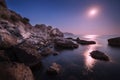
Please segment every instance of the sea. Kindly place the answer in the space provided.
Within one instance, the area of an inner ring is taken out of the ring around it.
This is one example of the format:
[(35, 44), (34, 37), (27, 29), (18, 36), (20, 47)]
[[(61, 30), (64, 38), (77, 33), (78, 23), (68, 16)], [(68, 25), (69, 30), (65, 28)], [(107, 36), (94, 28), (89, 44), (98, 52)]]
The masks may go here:
[[(50, 55), (46, 57), (42, 60), (42, 67), (39, 69), (33, 72), (35, 76), (36, 80), (120, 80), (120, 47), (112, 47), (108, 45), (108, 41), (107, 41), (109, 38), (120, 37), (120, 35), (85, 35), (67, 36), (67, 35), (64, 37), (70, 37), (75, 38), (79, 37), (80, 39), (87, 40), (91, 40), (96, 41), (96, 44), (90, 45), (79, 45), (79, 48), (71, 50), (59, 50), (59, 55), (55, 56), (54, 55)], [(90, 56), (90, 52), (94, 50), (98, 50), (103, 52), (110, 57), (110, 61), (103, 61), (94, 59)], [(61, 65), (61, 72), (57, 75), (48, 75), (46, 72), (46, 71), (52, 63), (56, 63), (60, 65)]]

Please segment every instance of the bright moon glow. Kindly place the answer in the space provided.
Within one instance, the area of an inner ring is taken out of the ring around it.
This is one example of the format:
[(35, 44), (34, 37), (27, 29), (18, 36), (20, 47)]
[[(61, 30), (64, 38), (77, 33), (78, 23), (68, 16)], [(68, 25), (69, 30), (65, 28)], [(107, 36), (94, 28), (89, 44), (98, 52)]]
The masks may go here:
[(95, 16), (98, 12), (98, 10), (96, 9), (91, 9), (89, 12), (89, 16)]

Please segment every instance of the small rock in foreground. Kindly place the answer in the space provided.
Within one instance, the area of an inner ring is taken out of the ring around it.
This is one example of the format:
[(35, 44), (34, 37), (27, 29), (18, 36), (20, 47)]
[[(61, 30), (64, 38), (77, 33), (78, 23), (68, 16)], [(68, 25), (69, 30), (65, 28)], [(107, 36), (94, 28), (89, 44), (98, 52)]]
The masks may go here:
[(56, 63), (52, 63), (52, 65), (48, 68), (47, 73), (47, 74), (51, 75), (55, 75), (59, 74), (61, 70), (61, 66), (60, 65)]

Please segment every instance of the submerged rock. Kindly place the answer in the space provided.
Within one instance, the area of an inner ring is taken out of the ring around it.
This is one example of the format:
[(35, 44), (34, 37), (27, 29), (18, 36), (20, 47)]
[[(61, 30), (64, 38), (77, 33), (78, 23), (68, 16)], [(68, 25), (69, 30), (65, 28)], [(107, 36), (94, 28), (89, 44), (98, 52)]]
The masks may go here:
[(92, 58), (99, 59), (100, 60), (109, 61), (110, 60), (108, 56), (102, 52), (101, 52), (97, 50), (96, 51), (92, 51), (90, 54)]
[(0, 80), (34, 80), (34, 78), (32, 72), (29, 67), (28, 67), (23, 64), (18, 63), (6, 62), (0, 62)]
[(91, 41), (81, 40), (78, 38), (77, 37), (76, 42), (82, 45), (86, 45), (95, 44), (97, 43), (95, 41)]
[(52, 63), (52, 65), (48, 68), (47, 73), (47, 74), (51, 75), (55, 75), (59, 74), (61, 70), (61, 66), (60, 65), (56, 63)]
[(108, 44), (111, 46), (120, 47), (120, 37), (118, 37), (114, 38), (108, 39)]
[(59, 48), (67, 49), (71, 49), (78, 48), (79, 45), (75, 43), (68, 39), (60, 38), (62, 39), (56, 39), (55, 42), (55, 46)]

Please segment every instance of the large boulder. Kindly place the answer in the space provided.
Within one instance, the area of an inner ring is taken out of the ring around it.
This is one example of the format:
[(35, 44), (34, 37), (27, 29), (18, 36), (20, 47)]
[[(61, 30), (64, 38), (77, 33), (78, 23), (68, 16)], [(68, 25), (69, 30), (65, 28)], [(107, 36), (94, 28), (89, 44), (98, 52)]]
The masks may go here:
[(11, 35), (7, 33), (4, 33), (0, 32), (0, 49), (4, 49), (17, 45), (17, 39)]
[(81, 40), (78, 38), (77, 37), (76, 42), (82, 45), (86, 45), (95, 44), (97, 43), (95, 41), (91, 41)]
[(108, 44), (111, 46), (120, 47), (120, 37), (118, 37), (114, 38), (108, 39)]
[(67, 49), (71, 49), (78, 48), (79, 45), (75, 43), (68, 39), (60, 38), (59, 39), (55, 39), (55, 47), (60, 48)]
[(96, 50), (97, 51), (92, 51), (90, 54), (92, 58), (99, 59), (100, 60), (109, 61), (110, 60), (108, 56), (104, 53), (100, 51)]
[(33, 67), (41, 63), (41, 56), (38, 52), (34, 46), (26, 42), (25, 42), (21, 44), (10, 48), (6, 51), (8, 54), (8, 55), (12, 61), (16, 61), (22, 63), (23, 63), (28, 66)]
[(28, 67), (23, 64), (18, 63), (6, 62), (0, 62), (0, 80), (34, 80), (33, 74), (32, 73), (29, 67)]

